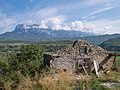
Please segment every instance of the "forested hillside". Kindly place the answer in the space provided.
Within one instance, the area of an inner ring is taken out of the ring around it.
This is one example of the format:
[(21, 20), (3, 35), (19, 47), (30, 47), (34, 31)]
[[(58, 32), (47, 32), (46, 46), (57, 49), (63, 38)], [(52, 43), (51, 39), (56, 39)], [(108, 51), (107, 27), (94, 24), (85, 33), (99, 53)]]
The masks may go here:
[(91, 43), (97, 45), (98, 45), (109, 39), (113, 38), (120, 37), (120, 34), (113, 34), (109, 35), (102, 35), (94, 36), (82, 37), (78, 39), (81, 39), (86, 40)]
[(110, 51), (115, 51), (120, 52), (120, 37), (116, 37), (118, 38), (113, 38), (103, 42), (104, 43), (100, 44), (100, 46)]

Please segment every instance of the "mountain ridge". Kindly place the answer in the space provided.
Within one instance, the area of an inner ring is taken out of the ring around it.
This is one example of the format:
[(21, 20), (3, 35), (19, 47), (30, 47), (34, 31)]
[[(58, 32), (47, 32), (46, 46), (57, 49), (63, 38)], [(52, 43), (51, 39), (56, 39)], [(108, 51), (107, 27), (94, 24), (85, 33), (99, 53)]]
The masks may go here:
[(75, 41), (73, 40), (80, 39), (87, 40), (89, 42), (93, 44), (98, 45), (107, 40), (112, 38), (119, 37), (120, 37), (120, 34), (114, 34), (108, 35), (110, 34), (100, 35), (96, 35), (93, 33), (88, 33), (79, 31), (71, 30), (54, 30), (46, 28), (39, 27), (41, 26), (37, 24), (28, 25), (26, 24), (18, 24), (12, 32), (7, 32), (3, 34), (0, 35), (0, 41), (13, 41), (11, 40), (16, 41), (16, 40), (19, 41), (27, 41), (34, 42), (47, 41), (68, 40)]
[(109, 39), (113, 38), (120, 37), (120, 34), (106, 34), (104, 35), (100, 35), (90, 36), (78, 38), (78, 39), (82, 39), (92, 43), (93, 44), (98, 45)]
[(53, 38), (76, 38), (84, 36), (87, 36), (94, 35), (93, 33), (89, 33), (80, 31), (71, 30), (67, 31), (69, 30), (54, 30), (46, 28), (41, 28), (38, 24), (28, 25), (22, 24), (18, 24), (12, 32), (7, 32), (3, 34), (0, 35), (0, 38), (7, 40), (33, 40), (31, 39), (36, 40), (48, 39)]

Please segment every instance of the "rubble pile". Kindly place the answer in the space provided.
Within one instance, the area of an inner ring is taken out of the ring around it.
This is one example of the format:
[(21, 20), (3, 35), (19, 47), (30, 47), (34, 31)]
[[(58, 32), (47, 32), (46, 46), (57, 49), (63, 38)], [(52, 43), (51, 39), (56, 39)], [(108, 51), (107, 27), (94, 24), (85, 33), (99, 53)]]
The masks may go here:
[(110, 69), (113, 65), (114, 58), (110, 56), (110, 52), (106, 50), (105, 50), (102, 48), (101, 47), (92, 45), (86, 41), (82, 40), (78, 40), (73, 43), (73, 46), (69, 47), (65, 49), (58, 50), (57, 52), (50, 53), (46, 53), (44, 56), (44, 63), (45, 67), (46, 65), (56, 70), (61, 70), (68, 71), (72, 73), (83, 73), (88, 74), (93, 71), (96, 71), (96, 75), (98, 72), (105, 71), (110, 70)]

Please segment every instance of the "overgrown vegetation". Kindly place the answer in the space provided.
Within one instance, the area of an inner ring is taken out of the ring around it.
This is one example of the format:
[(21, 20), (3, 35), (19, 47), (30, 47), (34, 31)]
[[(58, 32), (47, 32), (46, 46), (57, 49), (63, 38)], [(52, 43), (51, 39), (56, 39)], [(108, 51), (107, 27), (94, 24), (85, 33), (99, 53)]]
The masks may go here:
[(92, 75), (91, 79), (82, 81), (79, 82), (80, 86), (80, 90), (90, 90), (88, 89), (95, 90), (109, 90), (109, 89), (102, 86), (100, 80), (94, 75)]
[[(98, 78), (94, 75), (92, 73), (91, 77), (84, 77), (79, 80), (76, 80), (76, 76), (74, 75), (72, 75), (67, 72), (62, 72), (57, 74), (57, 76), (55, 75), (53, 76), (54, 73), (48, 68), (43, 68), (43, 55), (45, 51), (44, 47), (45, 49), (46, 47), (46, 51), (54, 51), (59, 49), (64, 48), (72, 44), (68, 41), (63, 42), (61, 41), (57, 43), (54, 42), (50, 43), (36, 43), (36, 45), (31, 45), (33, 44), (19, 46), (19, 50), (15, 51), (11, 49), (11, 52), (5, 52), (5, 53), (0, 55), (0, 90), (120, 90), (120, 87), (118, 86), (114, 88), (107, 88), (102, 86), (101, 83), (106, 82), (118, 82), (119, 84), (120, 80), (119, 73), (113, 71), (106, 75), (103, 76), (105, 77)], [(120, 57), (118, 57), (116, 58), (115, 67), (119, 67), (120, 65)]]
[(120, 70), (120, 56), (117, 56), (115, 61), (114, 66), (116, 69)]
[(17, 53), (7, 53), (7, 55), (3, 57), (1, 57), (0, 61), (1, 69), (0, 67), (1, 71), (0, 69), (1, 74), (0, 75), (1, 79), (0, 81), (1, 85), (4, 85), (0, 87), (4, 88), (7, 87), (16, 88), (18, 86), (22, 79), (29, 77), (33, 77), (37, 74), (40, 74), (42, 72), (43, 68), (43, 59), (44, 49), (36, 45), (24, 45), (26, 46), (21, 46), (20, 51)]

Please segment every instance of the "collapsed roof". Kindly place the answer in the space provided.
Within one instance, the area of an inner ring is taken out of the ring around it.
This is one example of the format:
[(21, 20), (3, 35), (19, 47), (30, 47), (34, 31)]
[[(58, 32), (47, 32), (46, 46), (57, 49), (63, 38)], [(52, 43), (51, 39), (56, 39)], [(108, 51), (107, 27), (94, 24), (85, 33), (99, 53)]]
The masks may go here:
[(44, 64), (54, 69), (58, 70), (62, 70), (69, 71), (73, 73), (73, 72), (77, 72), (81, 73), (83, 70), (86, 74), (92, 71), (95, 71), (96, 68), (96, 72), (105, 71), (110, 70), (113, 65), (114, 59), (110, 53), (110, 52), (98, 46), (91, 45), (91, 44), (84, 40), (78, 40), (74, 42), (72, 47), (69, 47), (65, 49), (58, 50), (57, 52), (49, 53), (45, 54), (44, 57)]

